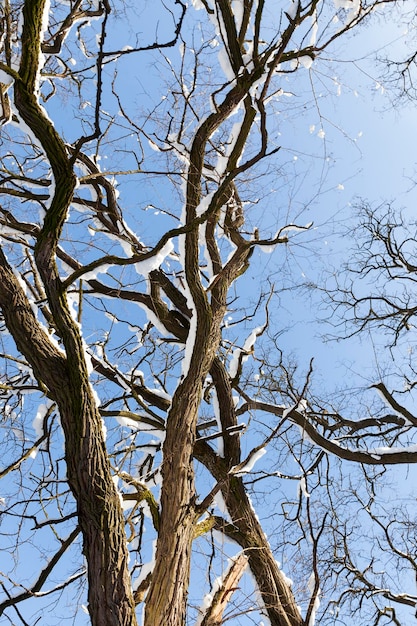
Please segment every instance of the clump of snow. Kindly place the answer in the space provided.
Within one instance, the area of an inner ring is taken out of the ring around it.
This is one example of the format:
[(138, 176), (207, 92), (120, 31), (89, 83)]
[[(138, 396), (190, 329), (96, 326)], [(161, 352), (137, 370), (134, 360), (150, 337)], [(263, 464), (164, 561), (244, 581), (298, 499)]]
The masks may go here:
[(285, 574), (281, 567), (281, 563), (278, 561), (276, 561), (278, 567), (280, 571), (285, 583), (291, 588), (293, 585), (293, 580)]
[(231, 83), (233, 83), (235, 79), (235, 73), (231, 64), (229, 56), (226, 47), (227, 45), (227, 32), (223, 22), (222, 16), (219, 10), (217, 12), (216, 10), (209, 14), (209, 20), (213, 23), (216, 32), (216, 36), (221, 38), (226, 45), (222, 45), (219, 51), (218, 56), (219, 63), (227, 79)]
[[(238, 122), (234, 123), (230, 132), (229, 137), (226, 143), (226, 148), (224, 154), (219, 154), (216, 165), (215, 170), (219, 177), (223, 176), (227, 168), (228, 162), (229, 157), (233, 150), (241, 132), (242, 125), (244, 117)], [(229, 115), (229, 117), (236, 114), (239, 110), (239, 107), (236, 107)], [(241, 160), (239, 158), (237, 165)], [(241, 157), (244, 156), (242, 152)]]
[(222, 46), (218, 54), (219, 63), (228, 81), (231, 83), (235, 80), (235, 74), (230, 62), (226, 49)]
[(318, 25), (317, 14), (317, 9), (315, 9), (313, 14), (311, 18), (312, 21), (312, 25), (310, 39), (310, 46), (315, 46), (317, 42)]
[(172, 240), (169, 240), (157, 253), (147, 259), (146, 259), (135, 264), (135, 268), (138, 273), (146, 277), (148, 276), (150, 272), (160, 267), (168, 255), (173, 251), (174, 247)]
[(152, 558), (149, 562), (144, 564), (141, 569), (140, 576), (134, 581), (133, 588), (134, 592), (146, 578), (149, 573), (153, 571), (155, 564), (155, 559), (157, 543), (155, 539), (152, 543), (152, 554), (153, 554)]
[(220, 491), (215, 494), (213, 501), (216, 506), (223, 515), (227, 515), (228, 512), (226, 504)]
[[(222, 430), (221, 424), (220, 413), (220, 408), (216, 390), (213, 388), (213, 406), (215, 418), (216, 419), (219, 432)], [(217, 439), (217, 453), (220, 457), (224, 458), (224, 444), (223, 437), (219, 436)]]
[(194, 9), (196, 10), (200, 10), (204, 8), (204, 5), (202, 1), (200, 0), (192, 0), (192, 4)]
[[(262, 448), (257, 451), (249, 456), (247, 463), (234, 474), (237, 476), (241, 476), (245, 474), (250, 472), (253, 468), (258, 460), (266, 453), (266, 448)], [(233, 473), (233, 467), (232, 470)]]
[(298, 59), (301, 66), (307, 69), (310, 69), (313, 63), (313, 57), (309, 55), (303, 55)]
[(92, 270), (87, 272), (82, 275), (83, 280), (92, 280), (96, 279), (99, 274), (107, 273), (108, 269), (112, 266), (109, 264), (103, 264)]
[(33, 428), (37, 437), (39, 438), (44, 435), (44, 420), (52, 403), (48, 403), (44, 404), (38, 405), (38, 409), (35, 417), (32, 423)]
[(298, 484), (298, 494), (302, 493), (306, 499), (310, 498), (310, 495), (307, 490), (306, 479), (303, 475)]
[(97, 407), (98, 407), (101, 405), (101, 401), (96, 390), (93, 388), (91, 384), (90, 385), (91, 392)]
[(214, 193), (215, 192), (212, 192), (203, 197), (196, 209), (196, 215), (199, 216), (203, 215), (208, 209), (212, 200)]
[[(82, 344), (84, 352), (85, 363), (86, 365), (88, 376), (89, 376), (93, 373), (94, 369), (94, 367), (92, 361), (92, 357), (88, 351), (88, 347), (84, 339), (82, 337)], [(96, 399), (98, 399), (97, 393), (96, 395)]]
[(232, 6), (232, 11), (235, 22), (237, 33), (240, 29), (242, 24), (244, 13), (244, 4), (243, 0), (232, 0), (231, 4)]
[(79, 293), (77, 292), (67, 292), (67, 300), (68, 306), (71, 316), (74, 321), (78, 323), (78, 319), (79, 299)]
[(404, 448), (395, 446), (388, 447), (388, 446), (379, 447), (369, 451), (369, 453), (376, 458), (380, 458), (382, 456), (386, 454), (401, 453), (417, 453), (417, 444), (413, 444)]
[(299, 5), (299, 0), (291, 0), (286, 12), (287, 15), (292, 21), (296, 16)]
[(232, 379), (236, 377), (240, 363), (244, 363), (249, 357), (252, 352), (257, 338), (261, 333), (263, 331), (263, 327), (256, 327), (250, 334), (247, 338), (244, 344), (243, 348), (236, 348), (233, 352), (232, 358), (229, 367), (229, 375)]

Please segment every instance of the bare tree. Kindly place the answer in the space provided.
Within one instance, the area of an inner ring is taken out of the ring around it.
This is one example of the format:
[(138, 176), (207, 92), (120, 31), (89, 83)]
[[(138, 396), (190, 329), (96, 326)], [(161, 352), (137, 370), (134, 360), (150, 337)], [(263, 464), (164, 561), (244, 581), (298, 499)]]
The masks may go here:
[[(76, 615), (87, 579), (88, 614), (94, 626), (136, 625), (142, 602), (144, 626), (215, 625), (227, 620), (267, 620), (274, 626), (313, 626), (325, 590), (321, 620), (329, 619), (334, 591), (338, 607), (354, 598), (381, 597), (411, 607), (415, 596), (384, 588), (372, 563), (364, 568), (349, 540), (354, 530), (338, 500), (343, 491), (380, 531), (388, 552), (415, 570), (415, 558), (408, 551), (413, 534), (405, 514), (397, 529), (366, 501), (375, 476), (368, 473), (364, 487), (352, 473), (344, 483), (344, 459), (368, 466), (416, 462), (416, 451), (403, 446), (417, 420), (380, 381), (376, 384), (389, 410), (356, 418), (316, 398), (310, 386), (311, 369), (300, 377), (283, 356), (269, 325), (274, 294), (283, 286), (265, 282), (249, 293), (244, 281), (259, 250), (288, 249), (311, 228), (270, 198), (264, 183), (281, 166), (277, 116), (290, 84), (307, 81), (307, 72), (325, 51), (389, 1), (313, 0), (284, 7), (262, 1), (195, 0), (189, 8), (182, 0), (156, 6), (76, 0), (65, 3), (30, 0), (14, 3), (4, 0), (2, 11), (1, 105), (2, 109), (0, 296), (3, 338), (0, 395), (2, 403), (2, 532), (10, 558), (0, 576), (3, 593), (0, 611), (11, 623), (37, 623), (36, 608), (26, 617), (26, 600), (42, 597), (62, 624), (62, 605), (73, 592)], [(268, 500), (277, 488), (279, 506), (262, 525), (253, 508), (257, 498)], [(376, 620), (396, 612), (376, 602)], [(261, 459), (267, 445), (275, 452), (266, 465)], [(278, 554), (287, 557), (285, 567), (277, 563)]]

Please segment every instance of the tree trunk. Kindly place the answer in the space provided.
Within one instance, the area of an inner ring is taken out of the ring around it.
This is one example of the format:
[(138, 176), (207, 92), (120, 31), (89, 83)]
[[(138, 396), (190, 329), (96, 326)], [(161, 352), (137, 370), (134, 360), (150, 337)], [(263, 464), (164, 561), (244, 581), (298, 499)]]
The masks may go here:
[(47, 395), (57, 403), (65, 436), (65, 451), (69, 484), (76, 501), (80, 527), (83, 535), (84, 551), (88, 566), (89, 591), (88, 596), (92, 626), (133, 626), (137, 624), (128, 568), (128, 554), (124, 529), (124, 519), (119, 498), (113, 482), (103, 439), (102, 422), (88, 380), (88, 375), (82, 351), (81, 339), (78, 335), (79, 352), (78, 364), (56, 348), (38, 322), (28, 300), (0, 248), (0, 304), (6, 324), (14, 339), (19, 350), (32, 366), (35, 376)]
[(247, 556), (250, 569), (255, 579), (265, 607), (271, 626), (302, 626), (303, 620), (296, 604), (294, 596), (283, 573), (279, 568), (277, 562), (274, 558), (264, 532), (253, 510), (241, 477), (231, 477), (228, 485), (222, 492), (225, 502), (233, 523), (239, 529), (238, 541)]
[(103, 439), (102, 422), (87, 382), (84, 389), (80, 389), (80, 403), (74, 389), (63, 394), (57, 399), (64, 431), (68, 481), (77, 502), (78, 519), (83, 536), (83, 551), (86, 557), (88, 566), (88, 607), (93, 626), (136, 626), (137, 623), (128, 567), (129, 558), (124, 527), (124, 519), (119, 496), (113, 482)]
[(146, 601), (145, 626), (181, 626), (185, 624), (187, 595), (189, 582), (191, 547), (194, 535), (195, 520), (195, 497), (194, 472), (192, 458), (194, 444), (196, 419), (201, 396), (201, 389), (194, 379), (190, 385), (187, 377), (176, 391), (167, 421), (162, 470), (161, 508), (160, 523), (155, 564), (150, 591)]
[(23, 7), (22, 49), (19, 70), (14, 83), (15, 103), (19, 114), (38, 139), (51, 166), (55, 185), (53, 195), (35, 246), (35, 261), (44, 286), (54, 323), (65, 348), (65, 354), (57, 349), (39, 324), (21, 287), (0, 250), (0, 303), (7, 326), (14, 338), (18, 348), (32, 366), (35, 376), (58, 407), (65, 436), (65, 451), (68, 481), (75, 499), (88, 567), (89, 593), (89, 610), (93, 626), (136, 626), (137, 622), (128, 567), (128, 553), (124, 529), (124, 518), (119, 497), (113, 482), (103, 436), (102, 422), (89, 381), (82, 339), (77, 325), (72, 318), (56, 265), (56, 249), (73, 195), (76, 179), (64, 142), (38, 102), (38, 75), (40, 71), (42, 32), (45, 11), (48, 7), (45, 0), (26, 0)]

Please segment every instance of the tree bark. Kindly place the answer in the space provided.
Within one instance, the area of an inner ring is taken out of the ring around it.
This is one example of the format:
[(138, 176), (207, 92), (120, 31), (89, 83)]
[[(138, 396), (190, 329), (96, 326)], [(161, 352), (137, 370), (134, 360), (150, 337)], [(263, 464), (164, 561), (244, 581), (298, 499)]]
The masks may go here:
[(51, 341), (36, 319), (29, 302), (0, 247), (0, 305), (6, 324), (14, 339), (19, 350), (32, 366), (34, 374), (47, 395), (55, 401), (58, 407), (65, 436), (65, 451), (68, 481), (76, 501), (79, 523), (83, 536), (84, 553), (87, 559), (89, 590), (88, 594), (89, 610), (93, 626), (137, 626), (129, 572), (127, 567), (128, 555), (124, 530), (124, 519), (119, 497), (113, 482), (104, 443), (101, 417), (96, 406), (82, 353), (80, 353), (78, 365), (70, 361)]
[(191, 382), (187, 378), (176, 392), (167, 422), (162, 471), (161, 512), (155, 566), (150, 590), (146, 601), (145, 626), (177, 626), (185, 624), (186, 614), (186, 603), (189, 581), (191, 547), (194, 535), (195, 517), (195, 497), (194, 474), (192, 462), (192, 453), (194, 445), (195, 427), (201, 392), (195, 380)]

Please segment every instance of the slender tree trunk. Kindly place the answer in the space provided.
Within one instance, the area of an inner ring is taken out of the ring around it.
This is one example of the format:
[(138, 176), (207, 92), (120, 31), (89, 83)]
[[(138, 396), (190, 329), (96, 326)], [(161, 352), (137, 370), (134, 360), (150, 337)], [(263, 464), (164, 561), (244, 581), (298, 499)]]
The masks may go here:
[(228, 485), (222, 492), (227, 508), (234, 524), (239, 530), (239, 543), (247, 555), (249, 566), (254, 577), (263, 601), (271, 626), (303, 626), (303, 620), (296, 604), (294, 596), (286, 579), (274, 558), (264, 532), (253, 510), (241, 478), (232, 476)]
[(196, 498), (194, 480), (194, 451), (198, 413), (201, 401), (203, 383), (213, 361), (220, 339), (220, 322), (224, 314), (224, 308), (220, 307), (214, 316), (199, 281), (198, 258), (198, 230), (193, 230), (186, 237), (185, 267), (188, 281), (195, 305), (195, 334), (193, 339), (193, 348), (187, 374), (175, 391), (166, 424), (166, 436), (163, 447), (161, 502), (161, 513), (155, 564), (150, 590), (146, 599), (145, 626), (185, 626), (191, 555), (191, 548), (197, 519), (195, 502)]
[(230, 468), (224, 458), (218, 457), (206, 442), (198, 441), (194, 450), (196, 457), (211, 473), (222, 486), (222, 495), (232, 522), (228, 524), (221, 518), (216, 519), (215, 526), (243, 548), (248, 559), (248, 563), (263, 601), (271, 626), (303, 626), (303, 620), (298, 609), (293, 593), (284, 575), (273, 556), (269, 543), (249, 500), (242, 478), (228, 474)]

